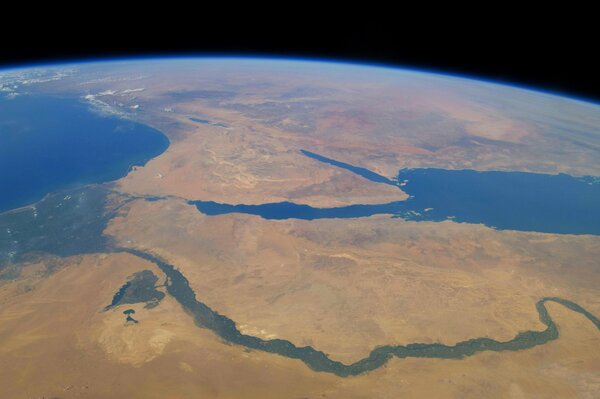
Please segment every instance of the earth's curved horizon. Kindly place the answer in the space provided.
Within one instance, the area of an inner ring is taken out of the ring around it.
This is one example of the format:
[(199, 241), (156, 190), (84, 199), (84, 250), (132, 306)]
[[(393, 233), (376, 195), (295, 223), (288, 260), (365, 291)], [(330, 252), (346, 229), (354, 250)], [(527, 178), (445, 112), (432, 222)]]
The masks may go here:
[(0, 382), (8, 397), (279, 397), (593, 397), (600, 393), (600, 263), (600, 105), (588, 100), (466, 77), (398, 67), (320, 60), (258, 57), (162, 57), (75, 62), (0, 70), (0, 350)]
[(271, 62), (286, 62), (335, 65), (377, 69), (401, 72), (413, 72), (449, 78), (453, 78), (501, 86), (577, 101), (594, 105), (600, 105), (600, 99), (592, 96), (587, 96), (564, 90), (546, 88), (541, 85), (528, 84), (517, 80), (503, 79), (482, 74), (470, 73), (462, 73), (458, 71), (448, 71), (440, 68), (424, 67), (388, 62), (367, 61), (359, 59), (346, 59), (322, 57), (300, 56), (252, 55), (231, 53), (222, 53), (208, 54), (168, 53), (148, 56), (141, 55), (137, 56), (89, 57), (83, 59), (73, 58), (56, 59), (15, 63), (0, 64), (0, 72), (13, 72), (17, 71), (58, 67), (71, 67), (89, 64), (100, 65), (104, 64), (173, 61), (238, 61)]

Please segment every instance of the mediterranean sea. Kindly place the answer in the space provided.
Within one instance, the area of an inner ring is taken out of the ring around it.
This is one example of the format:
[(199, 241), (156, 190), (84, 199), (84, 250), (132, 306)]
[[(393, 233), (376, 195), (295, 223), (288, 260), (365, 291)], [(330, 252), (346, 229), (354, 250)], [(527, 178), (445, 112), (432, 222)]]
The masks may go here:
[(91, 109), (89, 105), (77, 99), (45, 96), (20, 95), (15, 98), (0, 98), (0, 212), (34, 203), (49, 193), (81, 185), (115, 180), (126, 175), (132, 166), (141, 165), (165, 151), (169, 145), (167, 137), (154, 128), (112, 115), (103, 115)]

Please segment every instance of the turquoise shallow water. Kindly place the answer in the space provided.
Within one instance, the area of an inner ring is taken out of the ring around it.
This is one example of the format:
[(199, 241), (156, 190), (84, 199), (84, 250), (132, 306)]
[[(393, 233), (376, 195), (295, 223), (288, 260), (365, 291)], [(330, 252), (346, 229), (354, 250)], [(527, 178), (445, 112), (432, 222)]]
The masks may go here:
[(0, 98), (0, 212), (32, 203), (40, 199), (46, 194), (79, 185), (112, 181), (124, 176), (133, 165), (143, 165), (149, 160), (165, 151), (169, 145), (168, 139), (159, 131), (145, 125), (113, 116), (103, 116), (91, 110), (88, 105), (76, 99), (41, 96), (20, 95), (12, 99)]

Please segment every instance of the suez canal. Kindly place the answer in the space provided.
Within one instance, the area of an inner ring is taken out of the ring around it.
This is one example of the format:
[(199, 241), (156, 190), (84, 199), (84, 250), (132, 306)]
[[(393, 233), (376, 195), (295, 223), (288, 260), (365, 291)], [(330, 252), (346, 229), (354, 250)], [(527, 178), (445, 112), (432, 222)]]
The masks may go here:
[(332, 373), (341, 377), (354, 376), (377, 369), (385, 364), (392, 358), (424, 358), (459, 359), (487, 351), (513, 351), (529, 349), (556, 340), (559, 336), (558, 327), (551, 317), (546, 306), (546, 302), (555, 302), (574, 312), (581, 314), (589, 320), (600, 330), (600, 320), (595, 316), (576, 303), (559, 297), (544, 297), (535, 304), (540, 320), (546, 327), (543, 331), (523, 331), (508, 341), (499, 341), (489, 338), (475, 338), (449, 345), (438, 343), (415, 343), (404, 345), (390, 345), (380, 346), (372, 350), (368, 356), (352, 364), (345, 364), (332, 359), (323, 352), (308, 346), (300, 347), (287, 340), (281, 339), (271, 339), (267, 340), (241, 333), (232, 319), (218, 313), (197, 299), (196, 295), (185, 276), (173, 265), (149, 253), (135, 249), (119, 247), (112, 252), (128, 253), (153, 263), (166, 275), (167, 280), (165, 286), (168, 293), (179, 302), (186, 311), (193, 316), (196, 325), (210, 330), (227, 342), (254, 350), (258, 350), (300, 360), (314, 371)]

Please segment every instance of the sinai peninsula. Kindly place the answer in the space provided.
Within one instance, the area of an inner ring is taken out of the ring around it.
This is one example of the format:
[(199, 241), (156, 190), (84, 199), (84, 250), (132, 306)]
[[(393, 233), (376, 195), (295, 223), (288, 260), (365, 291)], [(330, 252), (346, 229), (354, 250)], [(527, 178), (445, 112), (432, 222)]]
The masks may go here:
[(0, 398), (291, 398), (600, 398), (600, 105), (550, 93), (460, 77), (385, 67), (302, 60), (245, 58), (165, 58), (73, 63), (0, 70)]

